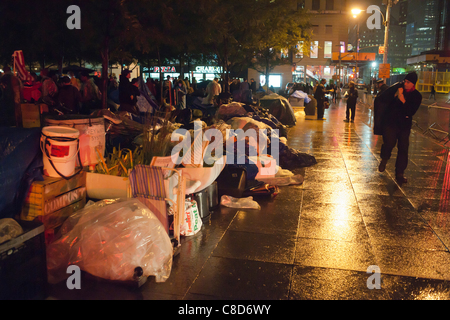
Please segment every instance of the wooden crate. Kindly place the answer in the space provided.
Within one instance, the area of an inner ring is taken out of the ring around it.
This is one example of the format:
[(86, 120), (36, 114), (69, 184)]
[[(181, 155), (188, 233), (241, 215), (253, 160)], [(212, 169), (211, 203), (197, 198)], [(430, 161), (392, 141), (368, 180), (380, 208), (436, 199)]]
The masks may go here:
[(44, 104), (20, 104), (22, 119), (22, 125), (24, 128), (28, 128), (41, 127), (42, 121), (41, 114), (46, 111), (48, 112), (48, 106)]
[(82, 172), (69, 180), (44, 176), (44, 181), (34, 181), (27, 196), (20, 216), (21, 220), (32, 221), (37, 218), (44, 223), (46, 229), (53, 229), (61, 225), (67, 217), (76, 211), (82, 209), (86, 202), (86, 173)]

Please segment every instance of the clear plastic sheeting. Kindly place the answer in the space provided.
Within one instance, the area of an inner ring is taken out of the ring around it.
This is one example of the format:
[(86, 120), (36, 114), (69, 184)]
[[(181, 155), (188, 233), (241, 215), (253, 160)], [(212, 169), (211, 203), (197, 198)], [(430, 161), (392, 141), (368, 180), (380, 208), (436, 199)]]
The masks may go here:
[(66, 271), (69, 265), (77, 265), (83, 270), (95, 276), (109, 280), (132, 281), (135, 268), (142, 267), (144, 277), (156, 276), (156, 282), (163, 282), (167, 280), (170, 274), (172, 267), (173, 247), (166, 231), (158, 219), (146, 206), (136, 199), (125, 200), (117, 199), (100, 201), (77, 212), (68, 218), (62, 226), (59, 232), (58, 239), (47, 247), (47, 262), (49, 283), (57, 283), (68, 278)]
[(23, 230), (21, 226), (13, 219), (9, 218), (4, 218), (6, 219), (0, 219), (0, 244), (15, 238), (19, 236), (23, 233)]
[(254, 202), (253, 197), (241, 198), (235, 198), (227, 195), (223, 195), (221, 198), (221, 205), (232, 208), (245, 209), (253, 209), (260, 210), (261, 208), (259, 204), (255, 201)]

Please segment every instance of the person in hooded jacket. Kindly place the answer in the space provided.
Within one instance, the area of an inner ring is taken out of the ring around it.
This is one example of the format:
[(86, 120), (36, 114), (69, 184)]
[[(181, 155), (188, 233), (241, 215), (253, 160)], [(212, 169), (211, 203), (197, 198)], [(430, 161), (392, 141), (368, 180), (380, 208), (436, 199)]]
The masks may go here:
[(386, 165), (391, 156), (392, 151), (396, 144), (398, 150), (395, 166), (395, 174), (397, 182), (401, 184), (407, 183), (407, 179), (403, 176), (407, 167), (408, 161), (409, 138), (412, 124), (412, 118), (420, 107), (422, 100), (422, 96), (420, 92), (416, 90), (415, 85), (418, 79), (417, 73), (413, 72), (406, 76), (402, 85), (399, 85), (393, 99), (387, 105), (383, 113), (381, 127), (383, 139), (383, 144), (381, 148), (381, 162), (378, 169), (381, 172), (385, 171)]
[(136, 91), (134, 87), (130, 81), (131, 74), (130, 70), (126, 69), (121, 73), (119, 80), (119, 98), (120, 104), (119, 111), (124, 111), (129, 112), (136, 115), (140, 114), (138, 109), (136, 106), (137, 100), (136, 95)]

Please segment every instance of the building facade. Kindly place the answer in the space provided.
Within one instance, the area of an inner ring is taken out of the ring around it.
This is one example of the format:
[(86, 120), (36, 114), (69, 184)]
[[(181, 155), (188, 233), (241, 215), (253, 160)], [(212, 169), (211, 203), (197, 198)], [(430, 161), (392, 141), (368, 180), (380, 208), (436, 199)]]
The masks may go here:
[[(298, 0), (297, 5), (298, 9), (304, 8), (308, 10), (312, 27), (310, 31), (312, 34), (310, 52), (299, 52), (289, 51), (289, 57), (292, 64), (288, 65), (277, 66), (270, 74), (269, 79), (269, 86), (273, 86), (276, 91), (285, 88), (286, 84), (293, 82), (314, 83), (322, 78), (330, 80), (337, 74), (337, 68), (332, 61), (332, 53), (341, 50), (342, 54), (347, 53), (348, 33), (348, 22), (349, 14), (347, 0)], [(249, 69), (248, 74), (249, 79), (253, 78), (258, 82), (265, 81), (263, 76), (253, 69)]]

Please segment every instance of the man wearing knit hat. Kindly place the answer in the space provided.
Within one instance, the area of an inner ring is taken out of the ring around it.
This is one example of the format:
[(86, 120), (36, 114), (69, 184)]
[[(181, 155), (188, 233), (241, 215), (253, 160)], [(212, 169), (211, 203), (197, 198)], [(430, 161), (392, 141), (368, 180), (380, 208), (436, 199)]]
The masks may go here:
[(412, 118), (419, 108), (422, 101), (422, 95), (414, 88), (418, 78), (417, 73), (413, 72), (407, 75), (404, 80), (403, 85), (399, 87), (393, 99), (389, 103), (383, 115), (382, 127), (383, 133), (383, 144), (381, 148), (381, 162), (379, 166), (379, 171), (384, 172), (387, 163), (391, 156), (391, 153), (396, 144), (398, 149), (395, 167), (396, 179), (399, 184), (408, 182), (404, 175), (408, 162), (408, 155), (409, 139), (412, 122)]

